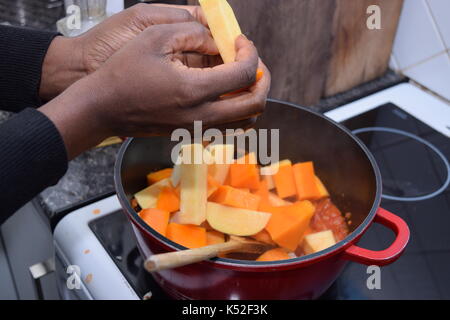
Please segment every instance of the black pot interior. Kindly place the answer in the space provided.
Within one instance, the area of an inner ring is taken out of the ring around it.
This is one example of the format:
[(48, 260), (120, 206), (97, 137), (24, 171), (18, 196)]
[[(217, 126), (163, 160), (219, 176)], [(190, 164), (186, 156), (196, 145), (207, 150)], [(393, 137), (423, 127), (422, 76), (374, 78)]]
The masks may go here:
[[(308, 110), (284, 103), (269, 100), (264, 114), (258, 119), (255, 128), (260, 129), (280, 129), (280, 160), (289, 159), (294, 163), (304, 161), (314, 161), (317, 174), (322, 180), (331, 194), (333, 201), (343, 213), (352, 213), (350, 229), (352, 231), (359, 227), (377, 205), (380, 184), (378, 170), (372, 156), (362, 144), (345, 129), (326, 118)], [(173, 166), (171, 159), (172, 148), (179, 142), (171, 142), (169, 137), (135, 138), (120, 152), (117, 172), (121, 177), (123, 192), (118, 188), (119, 197), (125, 197), (129, 202), (135, 193), (146, 187), (146, 175), (150, 172)]]

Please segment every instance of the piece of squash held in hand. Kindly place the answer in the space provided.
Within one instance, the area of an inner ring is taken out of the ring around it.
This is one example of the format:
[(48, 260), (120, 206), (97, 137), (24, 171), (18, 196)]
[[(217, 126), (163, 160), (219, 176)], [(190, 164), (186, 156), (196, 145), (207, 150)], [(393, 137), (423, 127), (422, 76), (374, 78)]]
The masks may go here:
[(315, 173), (313, 162), (296, 163), (292, 169), (293, 171), (295, 183), (297, 191), (297, 195), (299, 200), (315, 200), (321, 198), (321, 194), (319, 190)]
[(169, 223), (167, 227), (166, 237), (172, 241), (183, 246), (191, 249), (206, 246), (207, 242), (206, 230), (202, 227), (191, 225), (186, 225), (174, 223)]
[(181, 165), (180, 192), (180, 206), (179, 223), (184, 224), (200, 225), (206, 218), (206, 208), (208, 188), (207, 184), (208, 170), (208, 165), (200, 160), (201, 163), (195, 164), (195, 159), (203, 159), (204, 149), (201, 144), (183, 145), (182, 150), (183, 157), (187, 156)]
[(217, 231), (230, 235), (243, 236), (250, 236), (256, 234), (265, 228), (272, 214), (263, 212), (234, 208), (211, 202), (208, 202), (207, 207), (207, 220), (211, 227)]
[(309, 234), (310, 235), (305, 236), (302, 244), (303, 252), (306, 254), (310, 254), (318, 252), (326, 249), (332, 246), (336, 243), (332, 230), (327, 230), (321, 232)]
[(281, 247), (285, 248), (291, 251), (295, 251), (304, 233), (308, 227), (311, 219), (315, 211), (314, 205), (309, 201), (301, 201), (288, 206), (276, 208), (276, 211), (272, 212), (272, 215), (266, 227), (266, 229), (270, 235), (273, 241), (277, 243)]
[(147, 179), (148, 185), (151, 185), (164, 179), (170, 178), (172, 174), (173, 170), (172, 168), (166, 168), (168, 169), (164, 169), (154, 172), (153, 172), (147, 175)]
[(139, 205), (143, 209), (152, 208), (156, 208), (159, 194), (163, 189), (167, 187), (171, 187), (170, 179), (166, 178), (154, 184), (135, 194), (134, 196)]
[(267, 251), (257, 258), (256, 261), (271, 261), (286, 260), (291, 258), (285, 250), (281, 248), (276, 248)]
[(151, 208), (152, 209), (145, 209), (140, 212), (139, 215), (149, 226), (159, 233), (164, 236), (166, 236), (167, 227), (169, 222), (170, 215), (171, 214), (167, 211)]
[(180, 208), (180, 201), (175, 189), (174, 189), (170, 187), (167, 187), (163, 188), (158, 197), (157, 204), (157, 209), (163, 210), (171, 213), (174, 212), (178, 211)]
[(257, 211), (261, 200), (260, 196), (238, 189), (228, 186), (220, 186), (209, 199), (209, 201), (232, 207)]
[(234, 159), (234, 145), (230, 144), (220, 144), (214, 145), (208, 145), (207, 149), (209, 152), (212, 159), (213, 163), (208, 166), (208, 172), (210, 176), (220, 184), (223, 185), (228, 175), (230, 166)]

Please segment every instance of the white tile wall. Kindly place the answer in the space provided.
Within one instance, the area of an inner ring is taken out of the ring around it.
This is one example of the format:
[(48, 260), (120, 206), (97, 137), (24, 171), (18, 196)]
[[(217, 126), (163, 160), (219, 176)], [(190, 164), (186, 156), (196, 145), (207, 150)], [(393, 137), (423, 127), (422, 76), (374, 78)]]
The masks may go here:
[(390, 67), (395, 70), (402, 73), (450, 101), (450, 0), (404, 0), (404, 7), (401, 16), (391, 58)]

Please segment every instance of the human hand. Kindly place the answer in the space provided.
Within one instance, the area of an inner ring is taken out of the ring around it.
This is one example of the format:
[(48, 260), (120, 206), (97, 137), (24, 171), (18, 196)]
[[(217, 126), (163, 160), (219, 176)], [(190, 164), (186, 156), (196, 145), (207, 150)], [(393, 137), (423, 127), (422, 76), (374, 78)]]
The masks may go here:
[(206, 21), (199, 6), (181, 6), (138, 4), (130, 8), (114, 15), (79, 37), (74, 38), (56, 37), (51, 44), (44, 60), (40, 90), (40, 97), (44, 100), (50, 100), (55, 97), (76, 81), (95, 71), (117, 51), (147, 28), (154, 25), (198, 21), (206, 25)]
[[(201, 56), (218, 56), (218, 50), (207, 28), (197, 22), (157, 25), (148, 28), (110, 58), (94, 73), (79, 81), (60, 96), (40, 109), (45, 114), (53, 121), (63, 136), (70, 159), (109, 136), (143, 136), (167, 134), (180, 127), (191, 127), (194, 120), (201, 120), (206, 127), (249, 119), (259, 114), (263, 111), (270, 84), (270, 73), (259, 60), (257, 51), (253, 44), (243, 36), (239, 37), (236, 42), (237, 57), (234, 63), (216, 65), (211, 63), (212, 67), (204, 68), (196, 68), (194, 63), (180, 58), (184, 52), (193, 52)], [(255, 84), (257, 65), (264, 70), (264, 77)], [(223, 98), (224, 94), (250, 86), (247, 91)]]

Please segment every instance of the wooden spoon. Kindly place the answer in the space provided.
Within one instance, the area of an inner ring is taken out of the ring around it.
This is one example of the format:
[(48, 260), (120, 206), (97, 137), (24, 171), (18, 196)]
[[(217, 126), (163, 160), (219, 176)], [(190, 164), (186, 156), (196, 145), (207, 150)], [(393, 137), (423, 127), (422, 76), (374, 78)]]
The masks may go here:
[(234, 252), (252, 253), (261, 254), (267, 250), (273, 248), (272, 245), (236, 236), (231, 236), (229, 241), (222, 243), (199, 248), (179, 251), (153, 255), (146, 260), (144, 264), (145, 269), (149, 272), (161, 271), (162, 270), (174, 268), (187, 265), (206, 260), (211, 258), (216, 257), (220, 254)]

